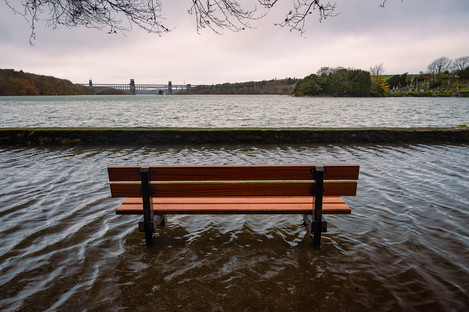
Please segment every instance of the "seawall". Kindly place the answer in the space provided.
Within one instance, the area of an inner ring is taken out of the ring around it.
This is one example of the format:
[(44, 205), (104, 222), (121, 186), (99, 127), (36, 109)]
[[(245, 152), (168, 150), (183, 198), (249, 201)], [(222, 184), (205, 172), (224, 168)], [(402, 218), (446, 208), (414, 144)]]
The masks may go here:
[(193, 128), (0, 128), (0, 145), (7, 146), (44, 146), (77, 145), (107, 146), (118, 145), (167, 145), (190, 144), (310, 144), (318, 143), (323, 144), (402, 144), (451, 144), (469, 143), (469, 127), (458, 127), (456, 128), (211, 128), (207, 129)]

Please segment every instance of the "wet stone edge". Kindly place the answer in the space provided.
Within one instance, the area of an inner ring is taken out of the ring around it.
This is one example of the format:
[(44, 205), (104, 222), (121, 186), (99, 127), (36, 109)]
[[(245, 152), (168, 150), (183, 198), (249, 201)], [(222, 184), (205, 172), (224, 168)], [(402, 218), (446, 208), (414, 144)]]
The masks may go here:
[(150, 145), (157, 146), (175, 145), (230, 144), (353, 144), (361, 143), (382, 144), (459, 144), (469, 143), (469, 127), (453, 127), (451, 128), (275, 128), (208, 128), (204, 129), (196, 128), (0, 128), (0, 146), (75, 146), (79, 145), (92, 146), (114, 146), (119, 145), (146, 146)]

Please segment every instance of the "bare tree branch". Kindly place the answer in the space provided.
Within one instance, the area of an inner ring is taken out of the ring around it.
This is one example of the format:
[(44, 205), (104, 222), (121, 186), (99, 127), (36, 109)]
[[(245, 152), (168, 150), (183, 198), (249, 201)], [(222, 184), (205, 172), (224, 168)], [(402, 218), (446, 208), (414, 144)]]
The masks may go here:
[(199, 0), (192, 0), (192, 6), (187, 12), (195, 17), (197, 26), (197, 32), (205, 28), (209, 28), (216, 33), (220, 34), (222, 29), (227, 29), (231, 31), (236, 32), (243, 30), (246, 28), (252, 28), (251, 21), (259, 19), (265, 16), (265, 14), (263, 14), (256, 16), (256, 8), (249, 10), (243, 9), (237, 0), (207, 0), (203, 1)]
[(452, 60), (447, 57), (443, 56), (435, 60), (431, 63), (428, 65), (428, 69), (429, 73), (437, 75), (441, 74), (446, 71), (451, 67), (452, 61)]
[(337, 16), (334, 12), (336, 8), (335, 4), (328, 2), (324, 4), (319, 0), (296, 0), (293, 4), (293, 9), (289, 11), (285, 18), (283, 22), (276, 24), (282, 27), (289, 27), (291, 31), (296, 30), (303, 34), (305, 31), (306, 24), (305, 23), (307, 18), (312, 12), (312, 11), (317, 9), (319, 14), (319, 22), (329, 17)]
[[(383, 8), (384, 8), (387, 1), (388, 0), (379, 0), (382, 2), (378, 5)], [(403, 0), (400, 1), (403, 2)]]
[(259, 3), (264, 7), (268, 9), (272, 8), (278, 1), (279, 0), (258, 0)]
[[(55, 29), (59, 26), (71, 27), (83, 26), (89, 28), (95, 28), (101, 30), (108, 27), (108, 33), (122, 32), (131, 30), (133, 25), (135, 25), (151, 33), (161, 34), (171, 31), (163, 22), (165, 20), (161, 14), (162, 9), (161, 0), (86, 0), (82, 1), (78, 0), (23, 0), (22, 4), (24, 8), (22, 13), (14, 7), (9, 0), (4, 0), (11, 9), (17, 14), (24, 16), (31, 24), (30, 44), (36, 39), (36, 23), (40, 21), (45, 21), (46, 25)], [(46, 19), (41, 19), (44, 14)], [(125, 24), (123, 19), (128, 20)]]
[(462, 57), (456, 58), (453, 62), (452, 69), (455, 71), (462, 70), (466, 69), (469, 65), (469, 56), (464, 56)]
[(384, 67), (382, 63), (381, 64), (370, 67), (369, 73), (370, 71), (371, 76), (375, 76), (377, 77), (383, 74), (384, 72)]
[[(22, 15), (31, 25), (30, 43), (33, 44), (36, 38), (36, 23), (43, 22), (54, 29), (60, 26), (71, 27), (79, 26), (100, 29), (107, 29), (108, 33), (113, 33), (129, 31), (135, 26), (159, 35), (169, 32), (171, 28), (166, 25), (166, 21), (162, 14), (163, 9), (162, 0), (19, 0), (23, 9), (19, 10), (12, 5), (12, 0), (3, 0), (14, 13)], [(195, 18), (197, 33), (206, 27), (219, 34), (225, 29), (236, 32), (249, 28), (253, 28), (252, 22), (263, 18), (280, 0), (252, 0), (259, 5), (247, 10), (240, 0), (191, 0), (188, 12)], [(320, 22), (329, 17), (336, 16), (336, 5), (326, 0), (292, 0), (292, 6), (284, 20), (276, 25), (299, 31), (302, 35), (306, 29), (306, 22), (313, 11), (317, 11)], [(383, 8), (388, 0), (377, 0)]]

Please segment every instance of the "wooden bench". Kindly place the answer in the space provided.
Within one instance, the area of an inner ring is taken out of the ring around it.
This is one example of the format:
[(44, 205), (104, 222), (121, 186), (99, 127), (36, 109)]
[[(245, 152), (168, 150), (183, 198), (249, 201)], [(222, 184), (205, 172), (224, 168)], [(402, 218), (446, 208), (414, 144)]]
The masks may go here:
[(312, 235), (314, 247), (319, 248), (321, 232), (327, 232), (327, 224), (322, 214), (348, 214), (352, 211), (340, 196), (356, 196), (359, 165), (354, 165), (222, 165), (218, 166), (163, 166), (141, 167), (135, 166), (109, 167), (108, 172), (112, 197), (127, 197), (117, 209), (116, 214), (144, 214), (139, 224), (140, 231), (145, 232), (146, 245), (151, 245), (156, 226), (165, 224), (165, 215), (174, 214), (301, 214)]

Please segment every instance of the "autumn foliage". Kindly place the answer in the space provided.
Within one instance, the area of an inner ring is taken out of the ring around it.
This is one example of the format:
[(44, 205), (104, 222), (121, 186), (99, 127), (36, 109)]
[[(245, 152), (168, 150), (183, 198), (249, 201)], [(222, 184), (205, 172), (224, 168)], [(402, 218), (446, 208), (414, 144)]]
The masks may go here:
[(11, 69), (0, 69), (0, 96), (36, 95), (74, 95), (91, 94), (89, 88), (74, 84), (68, 80), (60, 79), (49, 76), (37, 75)]

